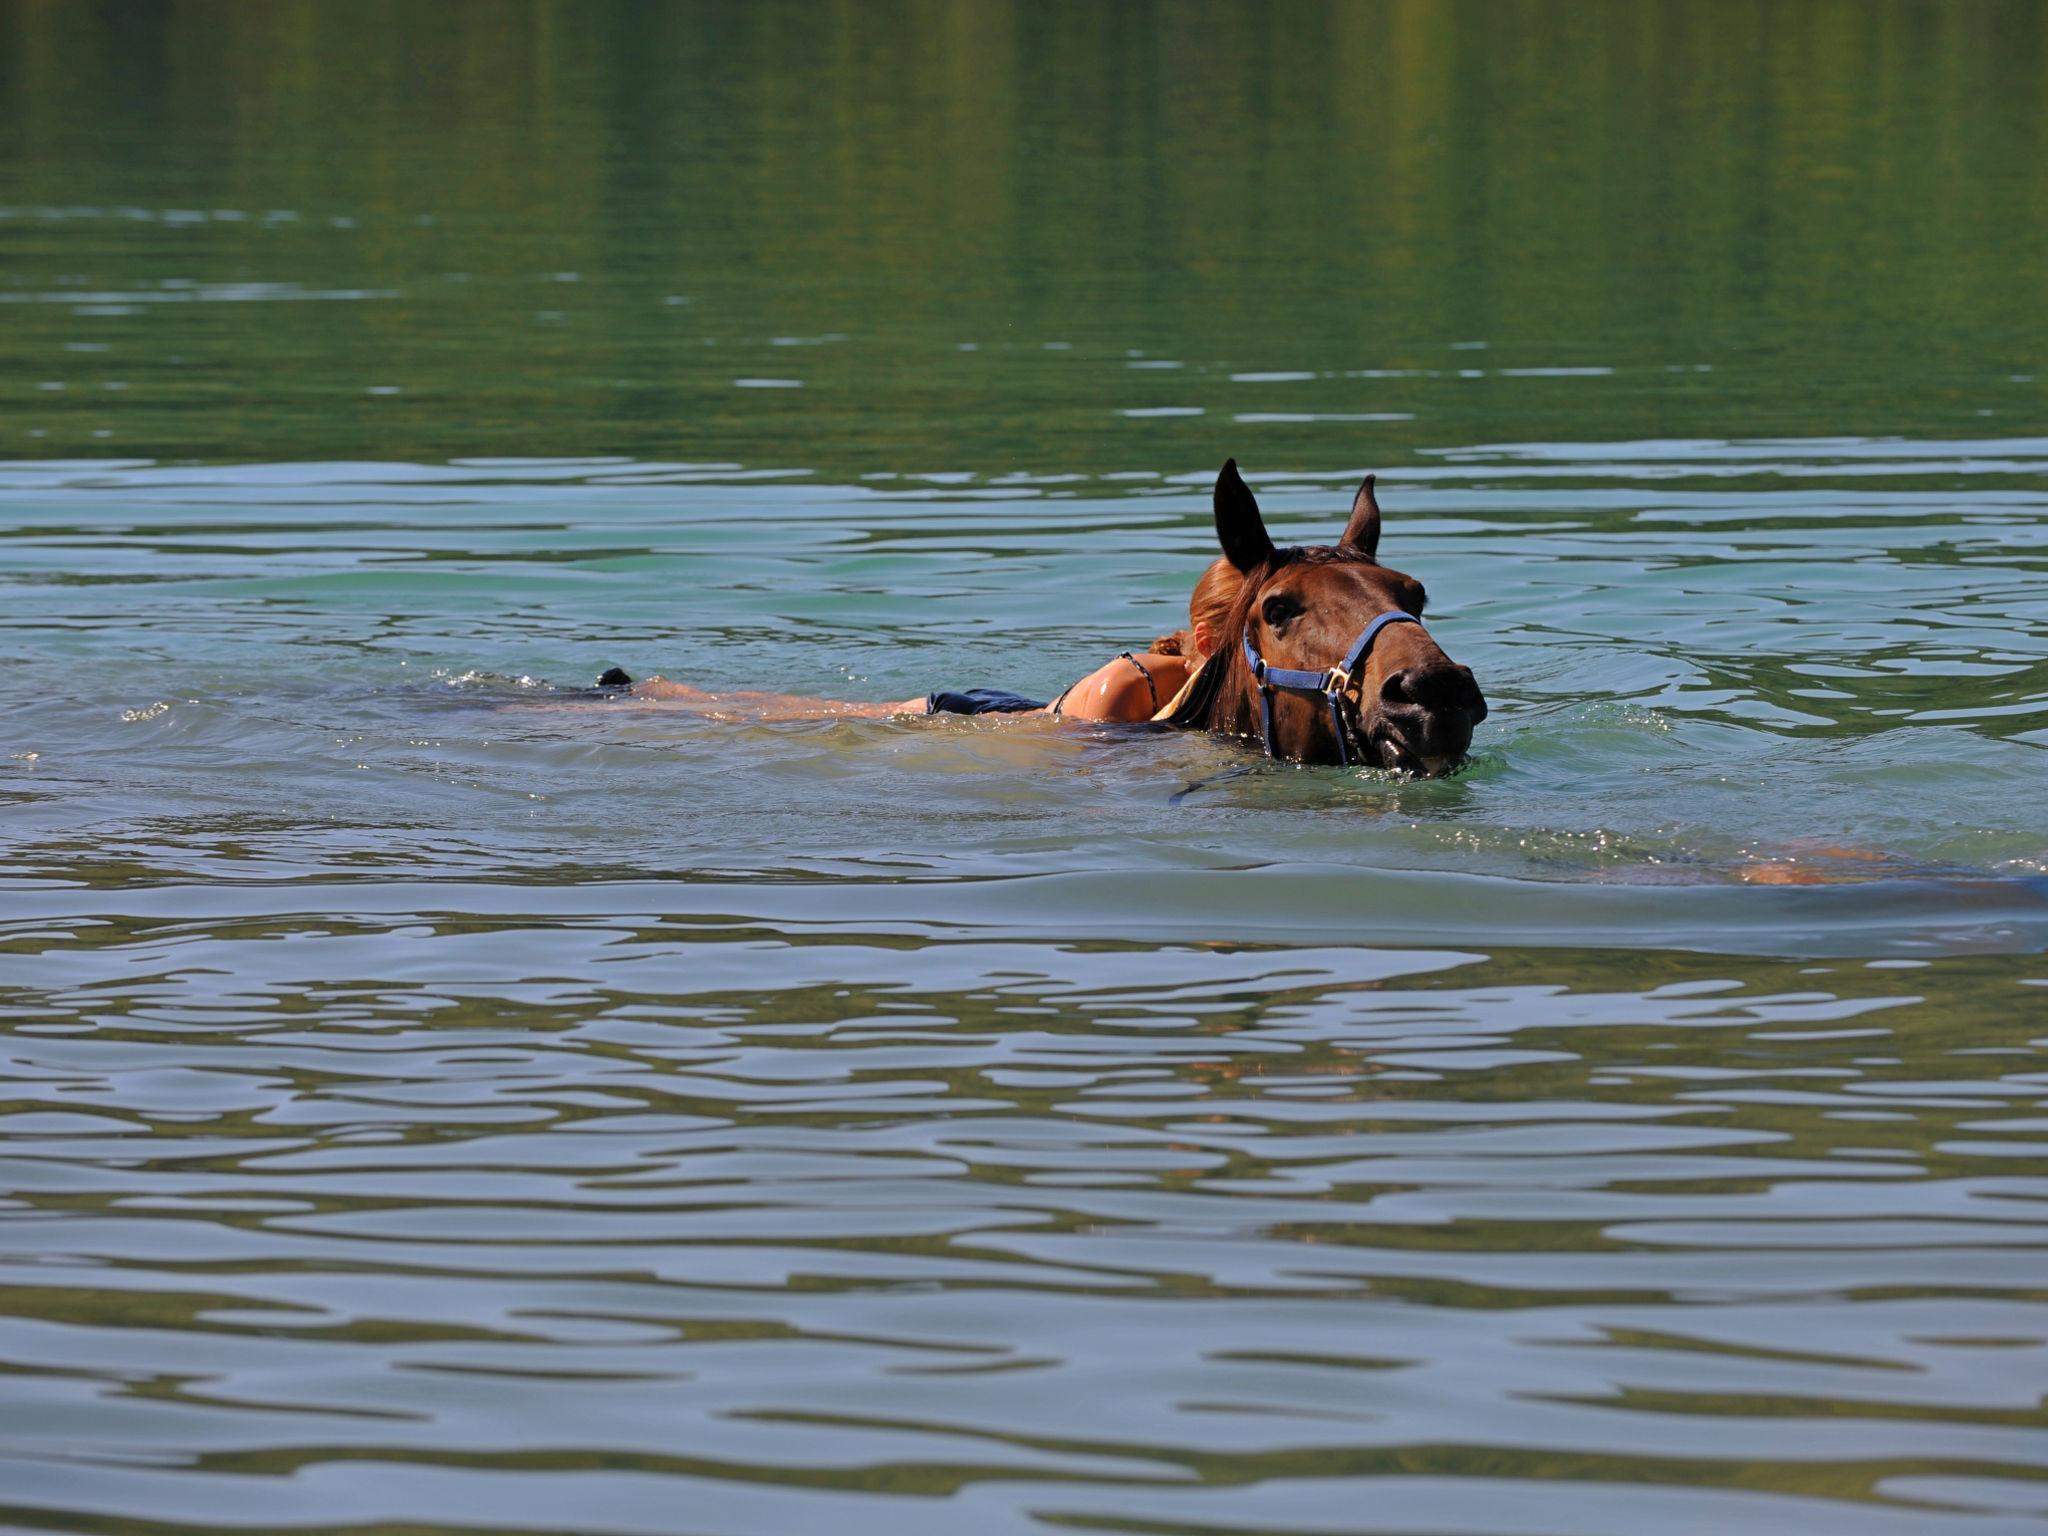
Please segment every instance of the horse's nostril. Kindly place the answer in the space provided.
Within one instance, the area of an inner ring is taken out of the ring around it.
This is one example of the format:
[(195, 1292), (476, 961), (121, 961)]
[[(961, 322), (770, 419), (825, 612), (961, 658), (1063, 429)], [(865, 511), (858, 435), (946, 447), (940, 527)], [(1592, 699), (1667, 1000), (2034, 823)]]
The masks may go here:
[(1461, 665), (1446, 663), (1409, 668), (1390, 675), (1382, 685), (1381, 704), (1390, 709), (1406, 708), (1403, 712), (1419, 711), (1437, 717), (1464, 715), (1475, 725), (1486, 717), (1486, 705), (1471, 671)]

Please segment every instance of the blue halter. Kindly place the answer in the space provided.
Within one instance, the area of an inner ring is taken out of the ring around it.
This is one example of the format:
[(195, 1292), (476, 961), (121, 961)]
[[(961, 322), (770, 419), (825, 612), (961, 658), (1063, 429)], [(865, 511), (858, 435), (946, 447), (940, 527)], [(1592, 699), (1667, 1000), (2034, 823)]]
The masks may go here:
[(1382, 630), (1396, 623), (1421, 623), (1416, 617), (1398, 609), (1378, 614), (1358, 637), (1339, 664), (1323, 672), (1269, 666), (1259, 654), (1251, 638), (1251, 627), (1248, 621), (1241, 637), (1245, 658), (1260, 692), (1262, 742), (1266, 756), (1273, 757), (1273, 698), (1276, 690), (1323, 696), (1327, 704), (1341, 766), (1349, 766), (1346, 731), (1341, 708), (1342, 696), (1351, 683), (1353, 674)]

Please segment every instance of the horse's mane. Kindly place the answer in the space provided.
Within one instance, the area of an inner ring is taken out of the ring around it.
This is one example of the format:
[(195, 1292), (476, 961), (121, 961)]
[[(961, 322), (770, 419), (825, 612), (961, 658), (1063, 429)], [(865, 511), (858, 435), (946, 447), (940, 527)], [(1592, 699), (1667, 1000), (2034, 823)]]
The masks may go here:
[(1198, 669), (1180, 705), (1160, 722), (1176, 729), (1207, 730), (1221, 691), (1221, 684), (1227, 669), (1221, 654), (1211, 654)]

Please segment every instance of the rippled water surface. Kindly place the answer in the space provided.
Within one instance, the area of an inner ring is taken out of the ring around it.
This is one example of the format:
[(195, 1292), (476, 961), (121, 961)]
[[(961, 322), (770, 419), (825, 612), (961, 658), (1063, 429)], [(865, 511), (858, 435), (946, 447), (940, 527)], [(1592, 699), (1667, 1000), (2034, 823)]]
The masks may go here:
[[(67, 7), (0, 1), (0, 1523), (34, 1531), (1125, 1532), (1614, 1536), (1703, 1531), (1983, 1536), (2048, 1530), (2048, 394), (2048, 140), (2040, 8), (1342, 7)], [(1213, 545), (1207, 486), (1235, 454), (1282, 542), (1332, 538), (1361, 473), (1379, 472), (1387, 560), (1428, 584), (1431, 628), (1492, 702), (1466, 771), (1444, 781), (1273, 765), (1198, 735), (957, 719), (775, 721), (588, 697), (602, 668), (871, 701), (988, 683), (1042, 693), (1178, 622)]]

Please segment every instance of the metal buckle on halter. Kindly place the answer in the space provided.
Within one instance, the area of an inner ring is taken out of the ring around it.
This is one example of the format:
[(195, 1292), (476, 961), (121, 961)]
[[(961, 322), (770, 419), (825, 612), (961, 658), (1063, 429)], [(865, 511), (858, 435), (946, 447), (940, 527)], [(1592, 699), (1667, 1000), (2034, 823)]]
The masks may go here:
[(1334, 665), (1329, 668), (1325, 679), (1324, 692), (1333, 699), (1339, 697), (1350, 687), (1352, 680), (1350, 674), (1343, 669), (1341, 665)]

